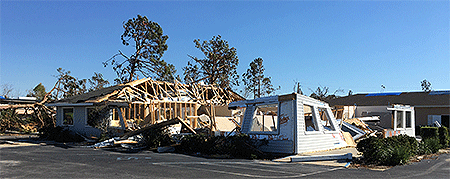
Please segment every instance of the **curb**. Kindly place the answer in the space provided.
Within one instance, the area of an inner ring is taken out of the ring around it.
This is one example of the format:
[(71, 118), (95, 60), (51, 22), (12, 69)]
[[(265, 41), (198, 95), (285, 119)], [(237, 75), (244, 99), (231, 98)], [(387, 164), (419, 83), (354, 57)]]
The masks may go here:
[(290, 162), (299, 162), (312, 161), (316, 161), (333, 160), (352, 160), (352, 153), (348, 153), (346, 154), (341, 154), (325, 155), (307, 156), (291, 156), (290, 158)]

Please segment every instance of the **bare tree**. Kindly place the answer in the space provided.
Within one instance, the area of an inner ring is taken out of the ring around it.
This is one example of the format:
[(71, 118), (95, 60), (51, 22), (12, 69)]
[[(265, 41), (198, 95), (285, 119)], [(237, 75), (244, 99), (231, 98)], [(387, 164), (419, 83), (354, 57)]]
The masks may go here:
[(6, 97), (10, 97), (12, 94), (10, 93), (12, 93), (14, 89), (12, 85), (8, 83), (4, 83), (6, 84), (2, 84), (1, 87), (1, 92), (0, 96), (2, 96), (6, 98)]
[(312, 92), (310, 96), (310, 97), (323, 101), (327, 102), (338, 97), (338, 96), (335, 95), (338, 93), (344, 93), (344, 90), (340, 88), (336, 89), (332, 95), (328, 94), (329, 90), (329, 87), (324, 87), (320, 86), (314, 91), (310, 89), (308, 89)]

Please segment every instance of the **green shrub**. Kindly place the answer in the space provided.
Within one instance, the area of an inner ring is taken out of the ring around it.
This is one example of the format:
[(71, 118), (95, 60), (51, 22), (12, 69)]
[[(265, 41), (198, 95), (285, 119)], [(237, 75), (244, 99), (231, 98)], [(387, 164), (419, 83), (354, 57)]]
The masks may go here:
[(192, 135), (187, 135), (182, 138), (180, 143), (181, 149), (183, 152), (190, 153), (202, 152), (203, 153), (209, 153), (209, 148), (212, 147), (207, 145), (209, 138), (204, 134), (190, 134)]
[(450, 141), (449, 132), (448, 128), (443, 126), (444, 127), (421, 127), (421, 135), (423, 140), (432, 138), (435, 139), (437, 138), (439, 141), (441, 148), (447, 148), (449, 145)]
[(368, 162), (373, 162), (377, 160), (379, 153), (377, 152), (382, 146), (382, 144), (381, 139), (376, 137), (370, 136), (371, 137), (362, 140), (357, 144), (356, 148), (358, 151), (363, 153), (363, 155), (364, 159)]
[(414, 137), (410, 137), (406, 135), (393, 136), (395, 137), (382, 138), (370, 137), (359, 142), (356, 147), (358, 151), (363, 153), (364, 160), (369, 163), (385, 165), (395, 165), (404, 164), (408, 162), (410, 157), (414, 155), (418, 148), (418, 143)]
[(439, 136), (439, 140), (442, 148), (446, 148), (449, 147), (450, 139), (449, 135), (449, 131), (447, 127), (443, 126), (441, 127), (439, 127), (438, 132)]
[(167, 127), (162, 127), (164, 128), (154, 128), (146, 131), (142, 133), (144, 141), (145, 141), (146, 147), (150, 148), (154, 148), (163, 146), (167, 146), (175, 143), (171, 136), (170, 135), (168, 130)]
[(248, 135), (244, 134), (240, 134), (238, 135), (230, 136), (226, 138), (224, 143), (222, 146), (223, 150), (230, 154), (232, 156), (238, 158), (252, 158), (262, 157), (258, 152), (254, 150), (263, 145), (265, 145), (269, 142), (266, 140), (255, 140), (251, 139)]
[(439, 135), (438, 131), (438, 127), (434, 127), (424, 126), (425, 127), (421, 127), (420, 132), (420, 136), (421, 134), (422, 139), (433, 138), (437, 138)]
[(440, 142), (438, 138), (425, 138), (427, 139), (423, 139), (419, 144), (417, 155), (418, 154), (420, 155), (427, 154), (437, 153), (441, 147)]
[(56, 126), (58, 127), (45, 127), (40, 129), (39, 131), (41, 132), (40, 137), (42, 139), (50, 140), (58, 142), (80, 142), (84, 141), (84, 138), (78, 134), (74, 132), (60, 126)]
[(179, 148), (182, 152), (189, 153), (198, 153), (210, 155), (213, 154), (223, 154), (231, 156), (238, 158), (251, 158), (262, 157), (254, 149), (262, 145), (267, 144), (267, 141), (259, 140), (255, 140), (251, 139), (248, 135), (243, 134), (226, 137), (220, 136), (208, 136), (204, 134), (193, 134), (182, 137)]
[(410, 157), (413, 156), (414, 151), (413, 153), (408, 147), (395, 146), (397, 147), (394, 147), (390, 148), (390, 155), (389, 155), (385, 157), (388, 157), (383, 160), (381, 160), (381, 164), (386, 165), (393, 166), (397, 165), (401, 165), (406, 164), (409, 160)]

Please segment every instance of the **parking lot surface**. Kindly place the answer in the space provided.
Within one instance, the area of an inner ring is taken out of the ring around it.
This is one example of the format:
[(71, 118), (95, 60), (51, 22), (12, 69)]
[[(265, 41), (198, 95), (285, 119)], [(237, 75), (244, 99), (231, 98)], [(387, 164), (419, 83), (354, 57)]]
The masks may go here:
[(156, 153), (149, 151), (144, 151), (137, 153), (121, 153), (100, 149), (96, 149), (79, 146), (71, 146), (55, 143), (51, 144), (45, 143), (22, 143), (18, 145), (12, 144), (0, 144), (0, 178), (300, 178), (304, 177), (309, 178), (382, 178), (386, 177), (393, 178), (450, 178), (450, 155), (444, 154), (435, 159), (423, 160), (422, 162), (414, 163), (404, 166), (399, 166), (383, 171), (377, 171), (365, 169), (351, 169), (340, 166), (332, 166), (303, 163), (294, 163), (276, 162), (264, 160), (224, 159), (209, 159), (181, 154), (167, 153)]

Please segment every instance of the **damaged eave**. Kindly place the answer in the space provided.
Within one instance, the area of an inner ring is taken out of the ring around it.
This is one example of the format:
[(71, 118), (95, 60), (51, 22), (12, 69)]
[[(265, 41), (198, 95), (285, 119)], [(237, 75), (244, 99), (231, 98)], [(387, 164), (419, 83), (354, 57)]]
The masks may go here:
[(92, 106), (95, 104), (93, 103), (49, 103), (51, 104), (46, 104), (46, 106), (51, 107), (67, 107), (82, 106)]

